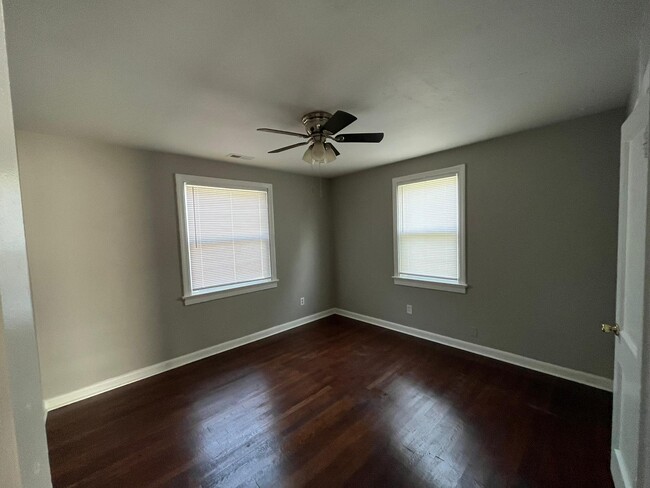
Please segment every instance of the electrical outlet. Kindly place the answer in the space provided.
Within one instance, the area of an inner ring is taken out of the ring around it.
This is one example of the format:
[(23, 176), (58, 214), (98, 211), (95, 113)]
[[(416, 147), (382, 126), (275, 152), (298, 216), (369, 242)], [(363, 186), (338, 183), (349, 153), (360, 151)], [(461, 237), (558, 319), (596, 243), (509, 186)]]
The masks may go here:
[(406, 306), (406, 313), (410, 315), (412, 314), (412, 305), (408, 304)]
[(302, 297), (300, 299), (300, 305), (303, 306), (305, 305), (305, 299), (306, 298)]

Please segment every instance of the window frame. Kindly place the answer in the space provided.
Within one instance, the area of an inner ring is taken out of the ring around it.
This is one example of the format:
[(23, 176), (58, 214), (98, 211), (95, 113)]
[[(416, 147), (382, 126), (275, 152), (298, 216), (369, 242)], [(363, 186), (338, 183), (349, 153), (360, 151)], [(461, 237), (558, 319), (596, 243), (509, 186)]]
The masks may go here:
[[(273, 191), (272, 184), (181, 174), (175, 174), (177, 205), (183, 291), (182, 299), (185, 305), (189, 305), (268, 289), (277, 287), (278, 283), (276, 261), (273, 202)], [(271, 277), (265, 279), (209, 288), (198, 292), (192, 290), (189, 248), (189, 234), (187, 226), (185, 185), (193, 185), (210, 187), (262, 191), (266, 191), (267, 195), (268, 217), (269, 221), (270, 259)]]
[[(465, 173), (465, 164), (394, 178), (392, 180), (393, 220), (393, 254), (394, 259), (393, 280), (395, 285), (417, 287), (465, 294), (468, 286), (466, 278), (466, 234), (465, 201), (466, 195), (465, 186), (466, 182)], [(399, 271), (398, 226), (398, 212), (397, 191), (399, 186), (414, 183), (447, 177), (455, 175), (458, 177), (458, 220), (459, 224), (458, 239), (458, 280), (453, 280), (421, 276), (417, 278), (412, 275), (400, 275)]]

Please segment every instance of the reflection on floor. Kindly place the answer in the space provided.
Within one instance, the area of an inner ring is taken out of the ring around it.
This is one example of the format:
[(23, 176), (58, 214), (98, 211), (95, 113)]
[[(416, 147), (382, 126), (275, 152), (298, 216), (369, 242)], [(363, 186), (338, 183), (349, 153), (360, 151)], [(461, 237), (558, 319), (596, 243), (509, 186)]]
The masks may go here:
[(255, 486), (264, 487), (340, 486), (437, 487), (612, 487), (609, 464), (611, 394), (452, 349), (334, 315), (301, 328), (162, 374), (49, 413), (48, 432), (54, 486), (125, 487), (173, 486), (178, 487)]

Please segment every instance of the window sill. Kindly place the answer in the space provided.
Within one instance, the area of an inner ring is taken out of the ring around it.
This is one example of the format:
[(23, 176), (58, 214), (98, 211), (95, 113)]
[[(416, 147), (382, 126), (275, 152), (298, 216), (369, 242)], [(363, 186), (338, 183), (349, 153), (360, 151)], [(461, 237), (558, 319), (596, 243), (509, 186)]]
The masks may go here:
[(468, 285), (463, 283), (450, 282), (408, 278), (397, 276), (393, 276), (394, 283), (397, 285), (431, 289), (450, 292), (465, 294), (467, 290)]
[(198, 303), (240, 295), (264, 290), (277, 287), (278, 281), (277, 279), (273, 279), (269, 280), (265, 280), (242, 285), (235, 285), (208, 290), (188, 296), (184, 296), (183, 299), (185, 305), (190, 305)]

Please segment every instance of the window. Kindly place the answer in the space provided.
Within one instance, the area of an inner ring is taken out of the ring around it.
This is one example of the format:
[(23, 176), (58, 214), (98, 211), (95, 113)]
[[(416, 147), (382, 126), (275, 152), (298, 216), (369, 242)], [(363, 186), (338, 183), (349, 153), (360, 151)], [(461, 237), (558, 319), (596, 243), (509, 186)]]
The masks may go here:
[(464, 224), (465, 166), (454, 167), (393, 179), (394, 229), (394, 284), (464, 293), (466, 290)]
[(186, 305), (276, 287), (275, 257), (273, 228), (272, 185), (266, 184), (176, 174), (176, 180), (181, 246), (184, 301)]

